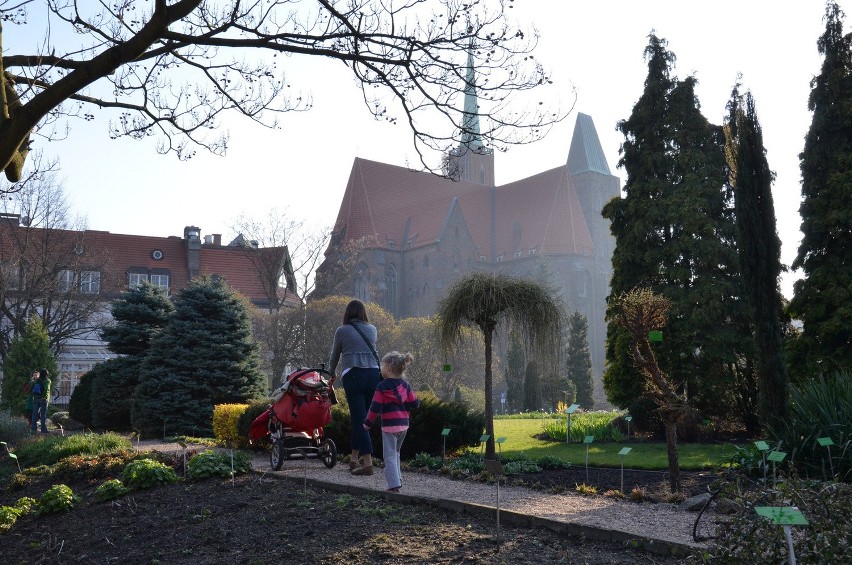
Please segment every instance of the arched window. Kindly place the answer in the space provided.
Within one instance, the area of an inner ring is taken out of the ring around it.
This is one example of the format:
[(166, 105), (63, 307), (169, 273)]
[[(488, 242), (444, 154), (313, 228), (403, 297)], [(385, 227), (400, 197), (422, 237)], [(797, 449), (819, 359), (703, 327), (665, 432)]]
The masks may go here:
[(392, 314), (397, 315), (398, 302), (397, 271), (393, 264), (389, 264), (386, 269), (385, 276), (386, 288), (385, 307)]
[(354, 297), (366, 303), (370, 301), (369, 282), (369, 267), (364, 263), (360, 263), (356, 269), (354, 284)]

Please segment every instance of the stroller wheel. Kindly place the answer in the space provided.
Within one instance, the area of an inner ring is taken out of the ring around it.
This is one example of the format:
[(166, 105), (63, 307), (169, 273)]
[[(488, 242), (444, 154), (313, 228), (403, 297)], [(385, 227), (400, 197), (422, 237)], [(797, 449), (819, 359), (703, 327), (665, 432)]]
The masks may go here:
[(283, 445), (283, 440), (280, 439), (273, 442), (270, 454), (270, 461), (272, 470), (280, 470), (286, 455), (286, 451)]
[(337, 459), (337, 451), (335, 443), (329, 439), (325, 439), (320, 446), (319, 456), (325, 466), (330, 469), (336, 465)]

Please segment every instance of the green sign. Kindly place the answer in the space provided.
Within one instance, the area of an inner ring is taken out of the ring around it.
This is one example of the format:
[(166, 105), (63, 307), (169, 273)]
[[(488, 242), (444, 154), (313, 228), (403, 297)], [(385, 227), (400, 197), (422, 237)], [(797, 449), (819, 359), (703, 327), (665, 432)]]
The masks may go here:
[(450, 373), (448, 372), (452, 372), (452, 368), (451, 364), (444, 364), (442, 368), (443, 372)]
[(574, 413), (580, 406), (580, 405), (575, 403), (575, 404), (570, 405), (569, 407), (565, 409), (565, 413), (570, 414)]
[(480, 441), (481, 442), (486, 442), (489, 440), (490, 436), (489, 434), (485, 434), (481, 436)]
[(498, 444), (502, 444), (501, 443), (505, 442), (506, 438), (507, 437), (499, 437), (494, 441)]
[(787, 454), (786, 452), (772, 451), (767, 456), (767, 460), (774, 462), (779, 463), (783, 461)]
[(628, 453), (633, 449), (629, 447), (625, 447), (621, 449), (618, 454), (622, 456), (624, 456), (628, 454)]
[(663, 335), (662, 331), (657, 330), (653, 330), (648, 332), (648, 340), (654, 342), (662, 342), (663, 340)]
[(593, 443), (594, 439), (594, 436), (592, 435), (587, 435), (586, 437), (585, 435), (584, 442), (585, 444), (589, 444)]
[(626, 416), (625, 417), (625, 421), (630, 422), (632, 421), (633, 417), (629, 415), (628, 415)]
[(442, 436), (448, 436), (450, 432), (450, 428), (444, 428), (441, 433)]
[(824, 437), (820, 438), (817, 438), (817, 442), (818, 442), (820, 446), (826, 447), (830, 446), (835, 445), (833, 441), (830, 437)]
[(795, 525), (804, 526), (808, 525), (808, 521), (798, 509), (793, 507), (754, 507), (757, 514), (768, 519), (778, 525)]
[(754, 444), (759, 451), (768, 451), (770, 448), (767, 442), (765, 441), (755, 441)]

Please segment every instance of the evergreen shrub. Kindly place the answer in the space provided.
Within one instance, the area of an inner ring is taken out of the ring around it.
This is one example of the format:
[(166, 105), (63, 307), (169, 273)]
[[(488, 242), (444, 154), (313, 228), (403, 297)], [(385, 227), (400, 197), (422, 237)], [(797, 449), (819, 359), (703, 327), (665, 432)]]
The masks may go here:
[[(249, 431), (254, 420), (269, 409), (270, 403), (268, 399), (250, 401), (237, 419), (237, 432), (240, 438), (245, 440), (246, 444), (248, 444)], [(252, 446), (255, 447), (266, 445), (263, 440), (253, 440)]]
[(91, 405), (91, 394), (92, 384), (95, 376), (94, 372), (99, 365), (95, 365), (92, 370), (82, 375), (81, 379), (72, 392), (69, 402), (68, 411), (72, 419), (78, 422), (85, 428), (93, 428)]
[(238, 421), (249, 405), (241, 403), (238, 404), (219, 404), (214, 406), (213, 412), (212, 427), (214, 435), (218, 442), (225, 445), (242, 448), (248, 447), (248, 436), (239, 434)]

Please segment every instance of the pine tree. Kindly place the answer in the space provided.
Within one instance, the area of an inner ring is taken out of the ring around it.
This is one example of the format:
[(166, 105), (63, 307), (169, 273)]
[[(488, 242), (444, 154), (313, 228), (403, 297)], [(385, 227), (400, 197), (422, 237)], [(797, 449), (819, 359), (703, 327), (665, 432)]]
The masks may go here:
[(852, 56), (852, 34), (843, 35), (843, 13), (835, 2), (829, 2), (826, 11), (826, 28), (818, 43), (819, 52), (824, 58), (820, 74), (812, 80), (808, 106), (814, 115), (800, 158), (802, 177), (801, 229), (803, 236), (793, 268), (802, 268), (805, 278), (794, 284), (794, 297), (789, 307), (791, 314), (803, 322), (802, 333), (794, 350), (798, 355), (791, 364), (800, 376), (819, 375), (832, 376), (835, 372), (852, 367), (852, 187)]
[(131, 430), (130, 408), (132, 396), (140, 381), (140, 369), (151, 342), (163, 329), (174, 311), (174, 307), (163, 289), (147, 282), (124, 292), (112, 305), (111, 310), (114, 323), (100, 332), (109, 349), (122, 357), (103, 361), (90, 371), (93, 375), (88, 392), (91, 413), (90, 418), (91, 425), (97, 428), (116, 430)]
[(569, 334), (567, 342), (566, 359), (567, 378), (573, 382), (576, 389), (576, 400), (586, 410), (594, 409), (593, 389), (594, 385), (592, 376), (590, 352), (588, 342), (588, 323), (586, 317), (579, 312), (575, 312), (569, 319)]
[(54, 390), (57, 385), (57, 364), (49, 346), (49, 335), (41, 319), (37, 317), (31, 317), (28, 321), (22, 333), (13, 339), (10, 349), (3, 363), (2, 400), (0, 407), (7, 409), (14, 413), (24, 413), (24, 406), (26, 399), (24, 388), (29, 381), (32, 372), (44, 368), (48, 369), (53, 384)]
[(742, 97), (737, 86), (732, 95), (726, 127), (726, 152), (731, 183), (734, 191), (740, 267), (752, 314), (751, 319), (754, 330), (756, 369), (759, 394), (758, 411), (761, 420), (771, 426), (784, 420), (787, 410), (787, 382), (781, 321), (782, 305), (778, 282), (782, 267), (780, 259), (781, 241), (777, 234), (775, 214), (771, 189), (774, 176), (769, 166), (753, 98), (749, 91)]
[(542, 409), (542, 401), (541, 380), (538, 367), (536, 362), (532, 361), (527, 364), (524, 381), (524, 411), (536, 411)]
[(260, 372), (256, 345), (253, 341), (247, 305), (219, 278), (201, 277), (192, 281), (175, 299), (175, 312), (160, 335), (153, 339), (141, 369), (141, 381), (133, 396), (131, 416), (133, 428), (148, 436), (162, 432), (176, 434), (211, 433), (214, 404), (239, 403), (261, 398), (266, 388), (266, 377)]
[[(629, 119), (618, 124), (625, 137), (620, 164), (626, 171), (625, 198), (608, 202), (602, 214), (611, 221), (616, 243), (613, 259), (612, 296), (644, 286), (667, 297), (673, 305), (662, 343), (654, 344), (662, 367), (680, 387), (689, 391), (690, 401), (707, 412), (726, 408), (719, 400), (730, 388), (734, 378), (729, 367), (735, 363), (743, 337), (732, 324), (741, 292), (737, 282), (735, 227), (731, 195), (725, 191), (725, 165), (722, 128), (709, 123), (701, 113), (695, 94), (695, 78), (678, 81), (669, 73), (675, 60), (665, 41), (652, 35), (646, 51), (649, 71), (643, 92)], [(608, 318), (607, 369), (603, 378), (609, 400), (624, 408), (642, 395), (642, 384), (632, 368), (628, 352), (629, 340), (624, 329), (612, 323), (614, 314), (610, 308)]]
[(519, 336), (513, 332), (510, 336), (507, 354), (506, 381), (507, 385), (507, 404), (510, 411), (513, 412), (522, 410), (524, 406), (524, 382), (525, 360), (524, 349)]

